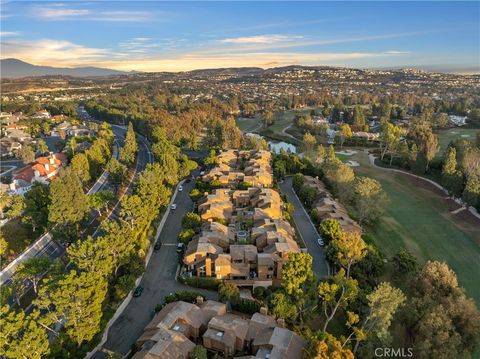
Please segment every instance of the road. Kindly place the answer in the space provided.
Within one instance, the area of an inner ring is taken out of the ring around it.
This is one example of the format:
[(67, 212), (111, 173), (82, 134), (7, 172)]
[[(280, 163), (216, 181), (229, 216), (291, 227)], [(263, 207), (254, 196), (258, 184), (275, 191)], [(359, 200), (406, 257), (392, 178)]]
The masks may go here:
[(281, 192), (287, 196), (290, 202), (294, 205), (295, 209), (293, 216), (294, 221), (302, 238), (305, 243), (309, 253), (313, 258), (312, 268), (317, 278), (323, 278), (329, 276), (329, 271), (327, 262), (325, 258), (325, 249), (318, 244), (317, 240), (320, 236), (300, 201), (293, 190), (292, 183), (292, 177), (288, 175), (280, 186)]
[[(194, 181), (183, 184), (183, 191), (177, 193), (174, 203), (178, 204), (177, 208), (168, 214), (164, 226), (159, 235), (159, 239), (162, 243), (160, 250), (154, 251), (140, 284), (144, 289), (142, 295), (137, 298), (133, 298), (123, 312), (109, 329), (107, 340), (103, 347), (108, 350), (117, 352), (125, 355), (143, 332), (144, 328), (152, 318), (152, 313), (156, 305), (163, 302), (165, 296), (180, 290), (195, 290), (203, 293), (209, 298), (216, 299), (217, 293), (185, 286), (175, 280), (178, 267), (178, 256), (176, 252), (177, 237), (182, 228), (181, 221), (185, 213), (192, 210), (193, 203), (187, 194), (194, 188)], [(92, 358), (101, 358), (105, 357), (104, 353), (97, 352)]]

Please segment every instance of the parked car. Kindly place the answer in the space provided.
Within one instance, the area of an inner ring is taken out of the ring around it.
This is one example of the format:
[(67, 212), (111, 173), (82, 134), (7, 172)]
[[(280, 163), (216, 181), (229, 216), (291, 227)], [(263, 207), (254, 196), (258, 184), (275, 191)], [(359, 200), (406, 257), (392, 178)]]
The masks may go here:
[(176, 248), (177, 253), (182, 254), (184, 250), (184, 244), (182, 243), (178, 243), (177, 246), (177, 250)]
[(171, 207), (172, 210), (174, 210), (178, 207), (177, 206), (176, 204), (172, 204)]
[(324, 242), (322, 238), (318, 238), (317, 241), (320, 246), (324, 246)]
[(183, 186), (179, 186), (178, 191), (183, 191)]
[(143, 291), (143, 287), (139, 286), (137, 287), (136, 287), (133, 293), (133, 297), (140, 297)]
[(162, 243), (159, 241), (157, 241), (154, 246), (154, 250), (159, 250), (161, 247)]

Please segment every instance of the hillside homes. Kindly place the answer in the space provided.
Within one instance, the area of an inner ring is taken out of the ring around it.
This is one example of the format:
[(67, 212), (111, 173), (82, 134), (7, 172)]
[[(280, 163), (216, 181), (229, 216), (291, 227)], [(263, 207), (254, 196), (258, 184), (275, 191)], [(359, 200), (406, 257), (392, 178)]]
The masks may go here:
[(192, 351), (196, 344), (201, 344), (208, 350), (229, 359), (239, 353), (247, 358), (300, 359), (307, 344), (305, 339), (284, 327), (282, 319), (277, 321), (273, 318), (268, 316), (265, 311), (253, 314), (250, 318), (228, 313), (226, 304), (210, 300), (204, 301), (200, 296), (195, 304), (180, 301), (167, 304), (146, 327), (142, 336), (138, 339), (136, 344), (140, 350), (134, 355), (132, 359), (165, 359), (170, 358), (187, 359)]
[[(283, 217), (283, 203), (278, 192), (271, 188), (267, 188), (262, 186), (252, 187), (245, 190), (238, 190), (228, 187), (216, 189), (198, 201), (198, 212), (204, 222), (199, 233), (188, 244), (183, 261), (190, 275), (212, 277), (233, 282), (240, 286), (267, 286), (277, 284), (281, 281), (282, 264), (288, 260), (289, 253), (297, 253), (301, 251), (295, 240), (295, 232), (289, 223)], [(251, 173), (256, 169), (271, 171), (269, 153), (265, 151), (257, 151), (260, 153), (248, 152), (248, 158), (244, 158), (244, 171)], [(226, 151), (219, 155), (220, 163), (217, 167), (228, 166), (238, 163), (242, 151)], [(211, 171), (206, 175), (209, 179), (202, 181), (209, 181), (211, 173), (216, 173)], [(263, 179), (269, 177), (262, 174)]]
[(35, 182), (39, 182), (43, 184), (47, 183), (56, 176), (62, 167), (66, 166), (67, 162), (67, 155), (64, 153), (53, 153), (46, 157), (37, 157), (34, 162), (17, 170), (13, 171), (12, 183), (10, 185), (10, 191), (16, 194), (21, 195), (30, 190), (32, 186)]
[(338, 221), (343, 231), (348, 232), (356, 232), (360, 234), (362, 233), (362, 228), (358, 223), (349, 217), (347, 209), (338, 201), (337, 201), (327, 189), (324, 183), (317, 178), (305, 176), (305, 185), (315, 188), (319, 194), (317, 201), (313, 206), (321, 222), (322, 221), (328, 219), (334, 219)]

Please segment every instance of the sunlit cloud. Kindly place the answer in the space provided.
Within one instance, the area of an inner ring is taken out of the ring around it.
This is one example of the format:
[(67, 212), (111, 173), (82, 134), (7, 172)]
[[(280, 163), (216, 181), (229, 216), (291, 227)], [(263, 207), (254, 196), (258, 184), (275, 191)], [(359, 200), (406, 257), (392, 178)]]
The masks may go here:
[(94, 64), (101, 59), (112, 58), (113, 56), (109, 51), (105, 49), (85, 47), (68, 41), (61, 41), (46, 39), (35, 41), (10, 41), (1, 43), (2, 54), (2, 58), (17, 58), (37, 65), (60, 66), (68, 66), (66, 67)]
[(79, 20), (100, 21), (115, 22), (113, 21), (124, 22), (133, 22), (146, 21), (152, 19), (152, 13), (141, 11), (123, 11), (119, 10), (113, 11), (94, 11), (90, 9), (69, 8), (64, 4), (54, 4), (46, 6), (34, 6), (31, 16), (45, 20), (67, 20), (72, 19)]
[(399, 51), (392, 50), (384, 52), (387, 54), (395, 54), (397, 55), (408, 54), (411, 52), (405, 51)]
[(293, 35), (282, 35), (274, 34), (272, 35), (261, 35), (244, 37), (228, 38), (219, 40), (220, 43), (235, 44), (265, 44), (272, 43), (285, 42), (297, 40), (303, 38), (303, 36)]
[(39, 17), (48, 19), (52, 20), (69, 18), (88, 15), (92, 12), (87, 9), (74, 9), (54, 7), (37, 7), (35, 10), (35, 15)]

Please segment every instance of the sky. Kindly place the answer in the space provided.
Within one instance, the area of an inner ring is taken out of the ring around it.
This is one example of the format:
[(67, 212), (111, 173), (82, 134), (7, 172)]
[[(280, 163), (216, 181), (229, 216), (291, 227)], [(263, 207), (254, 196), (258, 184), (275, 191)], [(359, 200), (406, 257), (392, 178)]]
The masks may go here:
[(329, 2), (321, 1), (297, 2), (197, 1), (193, 2), (135, 1), (40, 1), (34, 2), (1, 0), (1, 58), (17, 58), (33, 64), (61, 67), (95, 66), (130, 71), (185, 71), (195, 69), (227, 67), (259, 67), (266, 68), (297, 64), (304, 65), (324, 65), (363, 68), (388, 68), (413, 67), (427, 70), (463, 73), (480, 73), (480, 2), (417, 2), (359, 2)]

